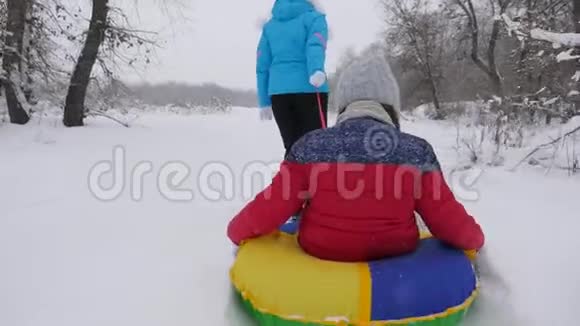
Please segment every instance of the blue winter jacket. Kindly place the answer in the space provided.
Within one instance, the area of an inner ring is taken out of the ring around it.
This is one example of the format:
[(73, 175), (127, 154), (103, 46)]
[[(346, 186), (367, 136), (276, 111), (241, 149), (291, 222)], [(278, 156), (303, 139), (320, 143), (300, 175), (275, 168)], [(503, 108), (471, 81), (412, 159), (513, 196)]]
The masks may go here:
[(325, 15), (316, 10), (309, 0), (276, 0), (272, 12), (272, 18), (264, 25), (258, 47), (256, 70), (257, 76), (257, 85), (260, 108), (271, 106), (271, 100), (270, 96), (278, 94), (313, 93), (320, 92), (325, 93), (329, 91), (327, 82), (318, 89), (309, 83), (310, 76), (317, 71), (325, 71), (325, 57), (326, 43), (328, 39), (328, 31)]

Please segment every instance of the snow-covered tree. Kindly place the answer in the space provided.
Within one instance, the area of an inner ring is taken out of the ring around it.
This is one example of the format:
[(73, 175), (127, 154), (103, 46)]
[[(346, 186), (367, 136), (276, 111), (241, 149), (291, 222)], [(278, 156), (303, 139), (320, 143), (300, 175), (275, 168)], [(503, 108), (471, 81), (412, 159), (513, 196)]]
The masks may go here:
[(93, 0), (92, 5), (92, 13), (89, 27), (83, 48), (81, 52), (73, 72), (70, 83), (65, 105), (63, 121), (64, 125), (69, 127), (76, 126), (82, 126), (85, 113), (85, 101), (87, 89), (89, 85), (92, 70), (97, 58), (101, 45), (105, 39), (109, 10), (108, 0)]
[[(82, 49), (74, 68), (66, 98), (65, 109), (63, 121), (65, 125), (70, 127), (83, 125), (84, 117), (91, 112), (87, 106), (87, 94), (92, 82), (92, 89), (101, 94), (105, 89), (104, 85), (109, 85), (117, 79), (116, 73), (118, 66), (135, 66), (137, 61), (141, 60), (146, 64), (150, 63), (151, 50), (158, 42), (153, 38), (156, 34), (146, 30), (142, 30), (131, 27), (130, 21), (122, 8), (112, 6), (109, 0), (93, 0), (92, 14)], [(167, 6), (170, 1), (161, 1), (160, 3), (167, 11)], [(137, 0), (134, 5), (139, 5)]]
[[(492, 0), (484, 2), (469, 0), (447, 0), (447, 7), (450, 16), (454, 18), (458, 16), (463, 18), (465, 28), (464, 32), (467, 40), (469, 40), (470, 46), (469, 56), (474, 63), (488, 78), (493, 90), (497, 96), (504, 96), (503, 81), (502, 76), (498, 68), (497, 51), (498, 41), (500, 37), (502, 29), (501, 19), (498, 18), (508, 10), (514, 4), (514, 0)], [(485, 32), (489, 28), (489, 33), (486, 43)], [(490, 24), (490, 27), (486, 26), (486, 22)]]
[(530, 93), (551, 97), (550, 102), (562, 101), (576, 104), (572, 106), (560, 105), (557, 111), (550, 113), (561, 117), (565, 122), (572, 116), (578, 114), (579, 107), (578, 102), (580, 86), (580, 33), (575, 32), (579, 29), (579, 0), (571, 2), (554, 0), (539, 0), (537, 1), (526, 1), (523, 7), (515, 13), (506, 13), (501, 17), (511, 36), (518, 39), (521, 45), (515, 52), (518, 58), (516, 69), (518, 73), (522, 87)]
[(32, 5), (32, 0), (8, 0), (6, 3), (6, 29), (4, 35), (4, 42), (2, 58), (2, 72), (0, 78), (3, 87), (5, 91), (6, 100), (11, 123), (20, 124), (26, 124), (29, 120), (29, 110), (23, 90), (28, 75), (26, 58), (28, 58), (30, 35), (30, 28), (29, 24), (31, 19)]
[(428, 85), (436, 113), (436, 118), (443, 118), (439, 88), (443, 75), (444, 64), (449, 60), (449, 43), (452, 39), (449, 23), (441, 11), (430, 8), (429, 1), (421, 0), (383, 0), (383, 5), (386, 12), (386, 23), (388, 27), (385, 35), (393, 56), (398, 57), (405, 70), (415, 70), (421, 75), (424, 82)]

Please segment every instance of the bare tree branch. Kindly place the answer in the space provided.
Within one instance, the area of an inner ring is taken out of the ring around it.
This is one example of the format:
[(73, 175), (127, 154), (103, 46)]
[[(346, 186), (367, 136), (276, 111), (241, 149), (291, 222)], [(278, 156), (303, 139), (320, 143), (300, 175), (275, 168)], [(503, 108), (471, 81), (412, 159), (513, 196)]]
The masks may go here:
[(512, 168), (511, 171), (515, 171), (518, 167), (535, 154), (542, 149), (550, 147), (566, 138), (571, 136), (580, 131), (580, 126), (578, 126), (578, 127), (555, 139), (547, 143), (538, 146), (532, 151), (527, 155)]

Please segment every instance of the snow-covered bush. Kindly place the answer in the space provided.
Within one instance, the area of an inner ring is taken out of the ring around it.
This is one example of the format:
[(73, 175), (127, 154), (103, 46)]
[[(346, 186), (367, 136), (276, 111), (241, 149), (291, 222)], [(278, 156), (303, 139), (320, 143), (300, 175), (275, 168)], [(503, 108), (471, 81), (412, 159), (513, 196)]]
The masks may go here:
[(423, 104), (417, 107), (411, 112), (413, 116), (424, 119), (433, 119), (436, 115), (436, 111), (434, 105), (431, 103), (426, 103), (428, 104)]
[(512, 149), (520, 149), (527, 145), (527, 140), (536, 134), (545, 123), (547, 109), (543, 108), (541, 103), (518, 102), (508, 98), (502, 100), (498, 98), (487, 102), (472, 102), (448, 104), (448, 116), (454, 123), (456, 127), (456, 150), (462, 163), (470, 165), (483, 164), (496, 166), (505, 164), (505, 152)]
[(456, 141), (455, 150), (457, 151), (459, 164), (466, 166), (471, 166), (479, 164), (483, 164), (496, 166), (503, 164), (504, 160), (502, 153), (504, 146), (494, 140), (495, 135), (498, 131), (498, 124), (490, 123), (466, 123), (469, 119), (455, 119), (456, 133)]
[(216, 97), (212, 97), (207, 108), (211, 109), (209, 113), (230, 113), (232, 110), (232, 106), (231, 102), (225, 99), (220, 98)]
[(144, 113), (161, 113), (179, 115), (187, 116), (194, 115), (226, 114), (232, 113), (232, 106), (225, 102), (215, 102), (214, 104), (210, 105), (184, 104), (186, 103), (172, 104), (160, 106), (152, 105), (143, 105), (135, 106), (135, 110)]
[(561, 169), (566, 170), (571, 174), (580, 172), (580, 117), (576, 116), (565, 124), (555, 127), (550, 128), (541, 133), (537, 134), (532, 141), (532, 150), (512, 169), (515, 169), (524, 163), (545, 168), (547, 173), (554, 169)]
[[(456, 141), (454, 147), (458, 155), (459, 166), (470, 167), (477, 165), (503, 166), (508, 162), (507, 158), (514, 158), (514, 154), (529, 153), (513, 169), (524, 163), (545, 168), (548, 172), (553, 169), (567, 170), (571, 174), (580, 172), (580, 116), (576, 116), (562, 124), (558, 123), (546, 124), (546, 119), (552, 116), (552, 112), (561, 112), (569, 109), (569, 104), (564, 101), (549, 100), (531, 101), (527, 98), (520, 102), (515, 98), (507, 98), (503, 100), (493, 100), (481, 105), (470, 105), (458, 103), (447, 105), (455, 109), (449, 119), (453, 122), (456, 130)], [(415, 111), (425, 115), (426, 106)]]

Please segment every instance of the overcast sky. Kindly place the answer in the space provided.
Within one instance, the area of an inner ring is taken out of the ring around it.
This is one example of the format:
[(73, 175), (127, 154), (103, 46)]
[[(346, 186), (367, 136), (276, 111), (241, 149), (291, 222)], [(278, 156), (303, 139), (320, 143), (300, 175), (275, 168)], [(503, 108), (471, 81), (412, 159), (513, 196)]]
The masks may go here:
[[(165, 40), (154, 62), (144, 73), (127, 75), (124, 79), (133, 82), (147, 81), (152, 82), (177, 81), (193, 83), (214, 82), (229, 87), (249, 89), (255, 88), (255, 58), (256, 46), (260, 33), (259, 22), (269, 16), (274, 0), (180, 0), (185, 6), (167, 8), (169, 15), (153, 3), (161, 0), (136, 0), (140, 3), (138, 12), (133, 8), (129, 12), (136, 26), (160, 31)], [(327, 70), (332, 71), (341, 55), (349, 46), (360, 50), (376, 40), (381, 29), (380, 19), (382, 14), (377, 0), (361, 0), (357, 1), (337, 0), (319, 0), (320, 5), (327, 15), (331, 36), (328, 47)], [(127, 0), (117, 0), (116, 2), (131, 3)], [(169, 3), (176, 0), (164, 0)]]

